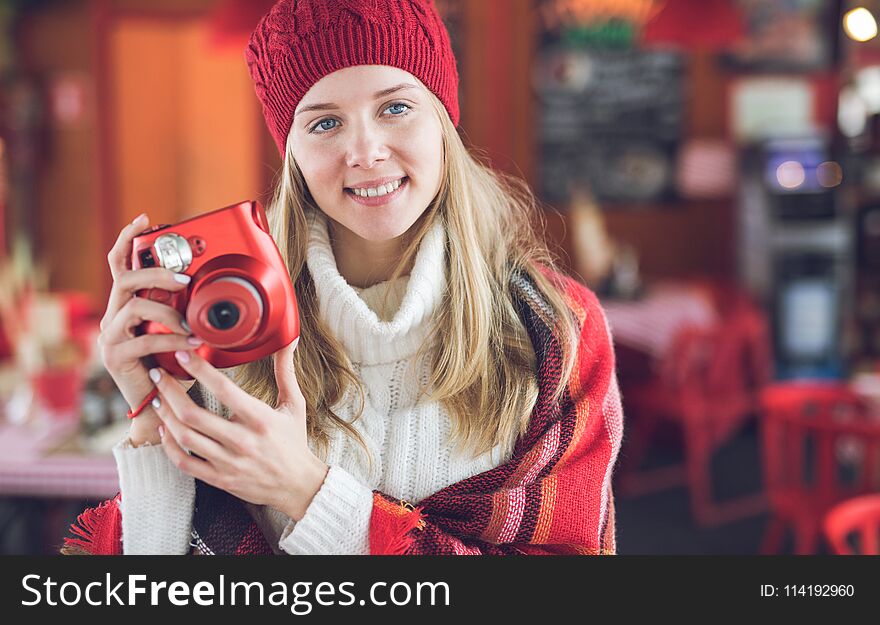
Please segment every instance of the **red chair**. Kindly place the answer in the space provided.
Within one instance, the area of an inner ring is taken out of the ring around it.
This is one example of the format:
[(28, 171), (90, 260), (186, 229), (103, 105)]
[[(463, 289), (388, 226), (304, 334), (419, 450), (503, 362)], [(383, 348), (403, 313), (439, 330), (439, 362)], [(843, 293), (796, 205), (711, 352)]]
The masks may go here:
[[(710, 468), (712, 456), (739, 431), (745, 422), (758, 414), (760, 390), (769, 382), (772, 368), (766, 322), (763, 315), (755, 307), (738, 305), (729, 310), (718, 324), (710, 328), (689, 328), (680, 332), (658, 375), (646, 381), (623, 386), (623, 401), (631, 426), (621, 465), (620, 490), (623, 495), (638, 495), (685, 483), (689, 489), (692, 514), (698, 525), (711, 526), (759, 513), (765, 509), (765, 501), (760, 493), (720, 503), (715, 500)], [(683, 435), (683, 463), (649, 470), (639, 469), (651, 441), (661, 424), (670, 421), (679, 425)]]
[(848, 387), (837, 384), (807, 384), (790, 383), (775, 385), (767, 389), (762, 396), (762, 449), (765, 483), (771, 514), (761, 549), (762, 553), (778, 553), (789, 528), (794, 533), (794, 551), (799, 554), (814, 553), (818, 547), (821, 525), (825, 514), (836, 504), (849, 498), (877, 491), (880, 480), (880, 422), (872, 418), (866, 403)]
[(859, 539), (858, 555), (880, 555), (880, 494), (859, 496), (836, 505), (826, 514), (823, 525), (825, 537), (835, 555), (856, 555), (850, 544), (850, 539), (857, 535)]

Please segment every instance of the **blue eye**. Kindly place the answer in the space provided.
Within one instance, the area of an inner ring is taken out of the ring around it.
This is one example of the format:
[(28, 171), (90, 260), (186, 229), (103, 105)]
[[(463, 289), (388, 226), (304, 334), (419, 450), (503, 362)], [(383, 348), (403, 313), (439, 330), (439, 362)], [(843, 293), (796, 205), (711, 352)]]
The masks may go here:
[(335, 126), (328, 127), (325, 125), (331, 123), (336, 124), (338, 120), (328, 118), (318, 122), (312, 127), (310, 132), (315, 132), (319, 129), (324, 132), (332, 130)]
[(396, 116), (400, 116), (408, 111), (411, 108), (407, 105), (402, 103), (394, 103), (387, 108), (388, 111), (401, 107), (405, 110), (399, 110), (396, 112), (391, 113)]
[[(326, 134), (333, 130), (340, 125), (337, 119), (327, 118), (319, 121), (310, 128), (309, 132), (316, 134)], [(413, 108), (405, 103), (398, 102), (388, 106), (385, 111), (390, 113), (391, 116), (400, 117), (406, 116)]]

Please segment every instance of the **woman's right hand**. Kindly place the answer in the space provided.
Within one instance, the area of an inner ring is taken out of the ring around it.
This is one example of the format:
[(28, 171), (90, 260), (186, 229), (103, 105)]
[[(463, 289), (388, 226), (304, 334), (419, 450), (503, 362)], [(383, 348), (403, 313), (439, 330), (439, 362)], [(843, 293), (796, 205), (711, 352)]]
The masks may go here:
[[(151, 354), (181, 350), (190, 350), (202, 342), (195, 338), (184, 324), (182, 315), (170, 306), (134, 295), (141, 289), (157, 288), (175, 292), (185, 289), (189, 277), (160, 267), (131, 270), (132, 243), (134, 238), (145, 230), (149, 222), (147, 215), (141, 215), (122, 230), (107, 257), (113, 279), (113, 284), (106, 311), (101, 321), (98, 342), (102, 362), (130, 407), (137, 407), (154, 387), (147, 370), (141, 359)], [(158, 427), (161, 422), (149, 404), (131, 423), (130, 436), (132, 444), (159, 443)], [(173, 334), (153, 334), (135, 335), (135, 328), (147, 320), (158, 322), (171, 330)], [(182, 383), (188, 389), (194, 382)]]

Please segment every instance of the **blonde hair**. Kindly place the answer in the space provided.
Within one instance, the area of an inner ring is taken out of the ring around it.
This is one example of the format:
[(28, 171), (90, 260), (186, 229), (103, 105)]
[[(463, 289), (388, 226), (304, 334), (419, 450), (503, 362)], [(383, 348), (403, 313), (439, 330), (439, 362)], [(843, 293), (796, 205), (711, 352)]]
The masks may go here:
[[(540, 267), (558, 272), (552, 258), (532, 226), (540, 221), (534, 196), (523, 181), (488, 168), (467, 150), (441, 102), (426, 89), (443, 129), (444, 168), (438, 193), (411, 230), (412, 234), (391, 279), (399, 277), (415, 257), (423, 236), (438, 219), (447, 232), (447, 290), (434, 316), (431, 338), (442, 331), (443, 341), (427, 340), (416, 355), (419, 359), (430, 352), (433, 366), (430, 380), (422, 392), (445, 407), (453, 421), (452, 444), (459, 450), (469, 449), (476, 455), (502, 444), (506, 452), (525, 430), (538, 396), (535, 354), (528, 334), (515, 308), (511, 280), (515, 273), (528, 273), (546, 302), (551, 323), (563, 347), (561, 378), (552, 395), (555, 402), (563, 393), (573, 367), (578, 330), (561, 293), (561, 285), (550, 282)], [(326, 454), (332, 429), (340, 428), (356, 440), (369, 457), (369, 451), (352, 423), (335, 414), (332, 408), (351, 388), (361, 401), (356, 420), (363, 411), (364, 390), (342, 345), (320, 318), (315, 286), (305, 262), (309, 235), (307, 211), (318, 210), (308, 190), (288, 142), (280, 179), (267, 213), (271, 232), (288, 267), (299, 304), (302, 339), (295, 353), (295, 372), (307, 405), (307, 431), (320, 453)], [(238, 368), (235, 381), (247, 392), (272, 406), (277, 404), (277, 392), (271, 357)]]

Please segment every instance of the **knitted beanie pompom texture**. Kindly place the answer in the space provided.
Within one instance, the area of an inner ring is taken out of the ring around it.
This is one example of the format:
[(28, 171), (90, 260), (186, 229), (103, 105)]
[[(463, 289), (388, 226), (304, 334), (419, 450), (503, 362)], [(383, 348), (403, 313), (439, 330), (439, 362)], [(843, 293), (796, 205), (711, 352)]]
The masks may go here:
[(454, 125), (459, 124), (458, 73), (448, 33), (432, 0), (279, 0), (261, 21), (251, 36), (245, 52), (245, 57), (267, 125), (280, 153), (284, 154), (286, 141), (297, 105), (313, 85), (326, 75), (343, 68), (360, 65), (383, 65), (399, 68), (418, 78), (444, 105)]

